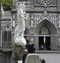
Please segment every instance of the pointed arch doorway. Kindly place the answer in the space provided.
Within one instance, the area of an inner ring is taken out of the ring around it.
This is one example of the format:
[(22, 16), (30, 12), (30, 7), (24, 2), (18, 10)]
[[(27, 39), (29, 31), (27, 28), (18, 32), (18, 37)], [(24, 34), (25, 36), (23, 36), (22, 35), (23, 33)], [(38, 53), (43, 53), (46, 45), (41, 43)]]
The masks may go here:
[[(37, 24), (36, 28), (35, 28), (35, 34), (36, 36), (35, 36), (35, 43), (34, 44), (35, 44), (36, 49), (38, 49), (41, 50), (42, 49), (42, 50), (50, 50), (51, 49), (51, 50), (55, 50), (57, 46), (56, 44), (57, 43), (58, 37), (54, 35), (57, 35), (57, 28), (55, 27), (55, 25), (48, 20), (46, 20), (46, 19), (40, 22), (39, 24)], [(42, 45), (44, 45), (42, 46)], [(44, 46), (44, 47), (43, 47)], [(42, 47), (42, 48), (41, 48)]]
[(42, 50), (50, 50), (51, 48), (50, 49), (51, 41), (51, 37), (47, 35), (50, 35), (51, 34), (50, 31), (46, 25), (43, 25), (40, 30), (39, 33), (40, 37), (39, 35), (39, 49)]

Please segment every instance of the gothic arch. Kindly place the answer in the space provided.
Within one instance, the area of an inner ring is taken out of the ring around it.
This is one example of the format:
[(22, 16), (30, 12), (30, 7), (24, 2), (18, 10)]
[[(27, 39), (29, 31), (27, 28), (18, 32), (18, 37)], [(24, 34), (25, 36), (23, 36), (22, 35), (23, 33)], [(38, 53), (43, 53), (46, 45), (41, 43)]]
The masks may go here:
[(51, 23), (56, 27), (54, 24), (54, 23), (50, 16), (46, 17), (42, 16), (39, 21), (39, 23), (40, 23), (45, 20), (49, 21)]
[[(52, 43), (51, 47), (54, 47), (51, 49), (55, 49), (57, 40), (57, 37), (55, 36), (53, 37), (52, 35), (56, 35), (57, 34), (57, 30), (55, 26), (54, 27), (54, 23), (53, 25), (48, 19), (47, 21), (46, 19), (42, 21), (38, 24), (37, 25), (35, 29), (35, 34), (38, 35), (39, 35), (39, 31), (41, 30), (42, 26), (45, 26), (43, 25), (47, 26), (50, 32), (51, 38), (51, 45)], [(38, 50), (39, 48), (38, 47), (38, 43), (39, 41), (37, 36), (34, 38), (36, 38), (35, 41), (35, 45)]]
[[(53, 34), (57, 34), (57, 30), (54, 24), (50, 22), (50, 21), (45, 19), (45, 20), (42, 21), (38, 24), (37, 25), (35, 29), (35, 33), (38, 34), (39, 34), (39, 32), (42, 26), (45, 25), (48, 27), (52, 35)], [(37, 30), (38, 30), (38, 31), (37, 32)]]

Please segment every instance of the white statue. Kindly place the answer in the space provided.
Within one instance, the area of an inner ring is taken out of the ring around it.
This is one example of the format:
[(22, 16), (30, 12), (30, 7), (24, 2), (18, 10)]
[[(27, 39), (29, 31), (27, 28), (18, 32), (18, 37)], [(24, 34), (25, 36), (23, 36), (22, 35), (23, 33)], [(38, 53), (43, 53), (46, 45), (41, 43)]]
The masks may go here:
[(21, 45), (22, 46), (26, 45), (26, 39), (25, 41), (24, 36), (25, 24), (24, 15), (25, 11), (24, 13), (25, 7), (24, 3), (20, 3), (18, 7), (17, 14), (17, 25), (15, 29), (15, 42), (17, 45)]
[(17, 26), (15, 27), (15, 31), (14, 42), (12, 46), (13, 46), (12, 56), (11, 61), (11, 63), (19, 62), (18, 61), (18, 60), (22, 60), (22, 58), (24, 51), (25, 48), (24, 48), (26, 44), (26, 41), (24, 37), (25, 24), (24, 15), (24, 11), (25, 7), (24, 3), (22, 4), (20, 3), (18, 7), (17, 14)]

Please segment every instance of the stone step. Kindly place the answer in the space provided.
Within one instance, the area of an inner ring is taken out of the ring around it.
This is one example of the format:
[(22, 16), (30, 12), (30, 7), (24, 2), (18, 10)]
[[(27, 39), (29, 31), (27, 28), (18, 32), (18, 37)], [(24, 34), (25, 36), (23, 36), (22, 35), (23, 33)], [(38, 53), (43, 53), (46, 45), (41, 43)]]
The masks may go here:
[(48, 54), (55, 54), (53, 53), (57, 54), (60, 54), (60, 51), (53, 51), (43, 50), (45, 51), (36, 50), (36, 53), (41, 54), (39, 53), (45, 54), (43, 53)]

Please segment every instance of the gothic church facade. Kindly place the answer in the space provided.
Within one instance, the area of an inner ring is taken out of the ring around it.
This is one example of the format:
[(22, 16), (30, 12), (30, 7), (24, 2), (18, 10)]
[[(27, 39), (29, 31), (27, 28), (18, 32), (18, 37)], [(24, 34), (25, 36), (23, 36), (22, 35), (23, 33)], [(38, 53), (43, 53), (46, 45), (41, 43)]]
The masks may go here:
[(29, 41), (29, 42), (34, 44), (37, 51), (42, 51), (40, 50), (47, 51), (45, 50), (52, 51), (58, 51), (56, 52), (60, 51), (60, 0), (13, 0), (13, 7), (11, 11), (5, 11), (5, 12), (4, 16), (1, 17), (0, 22), (0, 31), (1, 29), (0, 34), (0, 54), (1, 52), (0, 57), (0, 59), (1, 63), (10, 63), (11, 59), (12, 51), (12, 43), (14, 42), (14, 38), (13, 38), (15, 33), (14, 32), (15, 28), (17, 24), (17, 7), (18, 7), (20, 2), (23, 2), (21, 3), (25, 2), (25, 13), (26, 11), (25, 18), (25, 35)]

